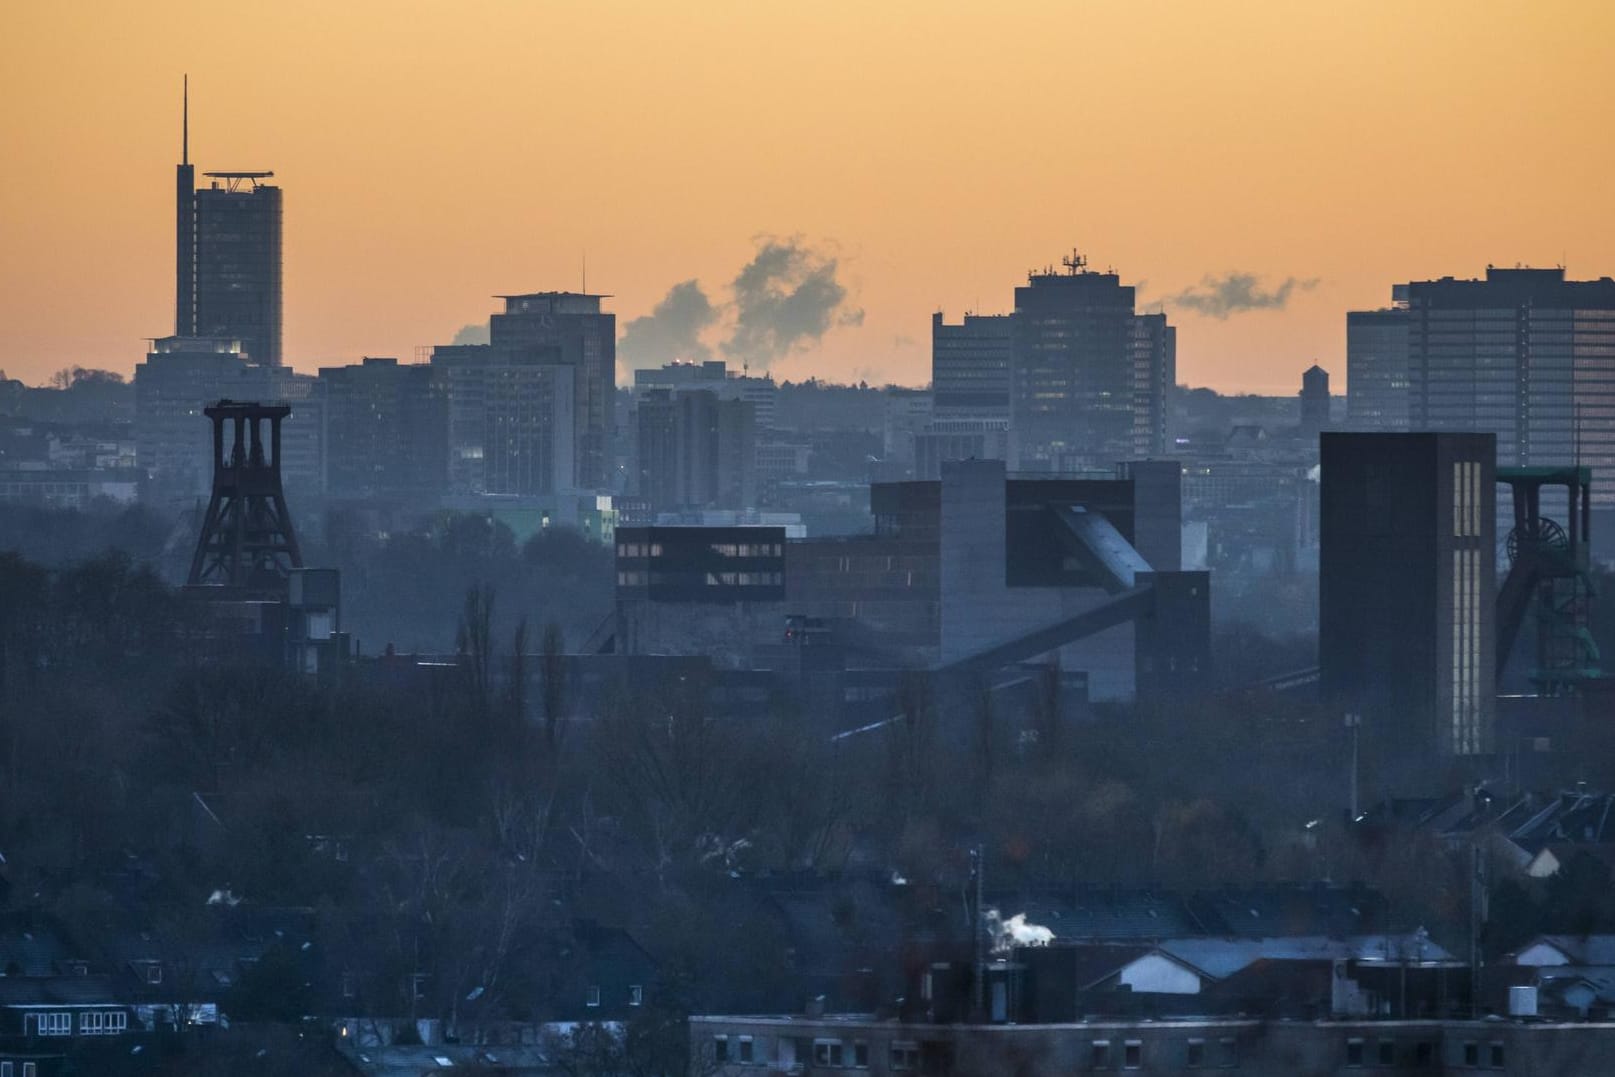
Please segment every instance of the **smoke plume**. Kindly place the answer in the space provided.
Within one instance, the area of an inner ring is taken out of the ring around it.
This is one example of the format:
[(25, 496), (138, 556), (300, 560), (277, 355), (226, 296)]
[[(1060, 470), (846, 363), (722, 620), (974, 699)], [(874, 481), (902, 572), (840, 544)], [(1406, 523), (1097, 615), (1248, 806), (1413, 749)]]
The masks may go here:
[(456, 332), (451, 341), (451, 345), (481, 345), (490, 343), (490, 330), (487, 322), (467, 324)]
[(718, 319), (719, 313), (694, 278), (674, 285), (649, 314), (632, 320), (625, 327), (618, 345), (619, 356), (625, 361), (636, 366), (657, 366), (677, 359), (698, 360), (710, 358), (711, 350), (701, 339), (703, 332)]
[(1223, 320), (1232, 314), (1265, 309), (1284, 309), (1295, 290), (1307, 291), (1317, 286), (1319, 279), (1288, 277), (1271, 290), (1264, 290), (1259, 275), (1233, 271), (1220, 276), (1206, 275), (1197, 287), (1187, 289), (1167, 299), (1168, 303)]
[(850, 303), (848, 289), (838, 280), (838, 260), (810, 247), (798, 237), (784, 239), (764, 237), (754, 258), (743, 267), (732, 283), (735, 322), (732, 333), (722, 346), (724, 354), (758, 368), (818, 341), (833, 326), (861, 326), (864, 312)]

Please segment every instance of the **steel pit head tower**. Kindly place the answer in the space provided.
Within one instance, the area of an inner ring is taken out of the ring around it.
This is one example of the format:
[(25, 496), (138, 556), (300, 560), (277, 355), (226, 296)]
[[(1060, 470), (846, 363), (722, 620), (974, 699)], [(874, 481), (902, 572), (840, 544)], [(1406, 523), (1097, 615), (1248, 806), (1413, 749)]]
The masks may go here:
[[(1595, 594), (1589, 559), (1592, 507), (1592, 468), (1583, 466), (1499, 468), (1498, 482), (1511, 487), (1514, 525), (1505, 542), (1509, 568), (1498, 596), (1496, 665), (1500, 675), (1511, 655), (1522, 626), (1534, 607), (1536, 655), (1528, 677), (1542, 696), (1573, 694), (1589, 681), (1604, 678), (1600, 653), (1589, 627), (1590, 607)], [(1542, 488), (1564, 488), (1569, 528), (1542, 513)]]
[[(291, 412), (288, 406), (222, 400), (203, 411), (213, 423), (213, 479), (211, 497), (188, 575), (187, 587), (227, 588), (242, 596), (284, 597), (290, 570), (302, 568), (302, 559), (283, 492), (280, 467), (282, 422)], [(269, 436), (266, 444), (263, 428), (267, 422)], [(228, 451), (226, 445), (226, 427), (230, 429)]]

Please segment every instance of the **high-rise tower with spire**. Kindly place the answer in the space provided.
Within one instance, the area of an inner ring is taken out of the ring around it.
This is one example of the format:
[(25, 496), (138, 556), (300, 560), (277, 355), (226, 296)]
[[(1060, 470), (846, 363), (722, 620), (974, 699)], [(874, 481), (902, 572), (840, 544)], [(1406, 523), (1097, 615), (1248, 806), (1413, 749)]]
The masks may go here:
[(203, 174), (210, 184), (198, 191), (188, 151), (188, 82), (186, 78), (182, 117), (182, 158), (176, 176), (176, 336), (225, 338), (239, 341), (250, 360), (270, 366), (281, 366), (282, 302), (282, 205), (280, 188), (264, 181), (274, 177), (271, 171), (211, 171)]
[(177, 166), (176, 185), (176, 299), (175, 336), (195, 336), (195, 194), (194, 167), (189, 163), (188, 147), (188, 74), (184, 80), (182, 111), (182, 162)]

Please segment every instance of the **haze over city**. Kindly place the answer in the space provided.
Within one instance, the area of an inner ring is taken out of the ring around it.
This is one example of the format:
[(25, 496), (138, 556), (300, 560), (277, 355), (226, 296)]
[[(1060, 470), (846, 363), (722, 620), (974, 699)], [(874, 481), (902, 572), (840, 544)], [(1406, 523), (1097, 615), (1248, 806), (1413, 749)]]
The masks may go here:
[(819, 3), (286, 0), (267, 4), (12, 5), (0, 50), (0, 802), (0, 1077), (1072, 1077), (1089, 1073), (1603, 1077), (1615, 1071), (1615, 85), (1615, 6), (1605, 3)]
[[(1074, 246), (1139, 288), (1139, 309), (1165, 308), (1179, 328), (1179, 380), (1227, 391), (1293, 392), (1294, 371), (1312, 360), (1340, 371), (1344, 352), (1341, 311), (1383, 305), (1387, 280), (1471, 274), (1491, 261), (1594, 270), (1615, 248), (1608, 194), (1615, 144), (1603, 136), (1615, 90), (1615, 12), (1606, 4), (1550, 2), (1521, 7), (1467, 4), (1020, 4), (986, 11), (968, 4), (669, 5), (669, 4), (18, 5), (0, 47), (1, 137), (13, 169), (0, 191), (0, 247), (22, 253), (0, 265), (0, 369), (35, 384), (69, 364), (129, 372), (171, 316), (168, 167), (179, 157), (179, 77), (190, 74), (192, 157), (202, 169), (273, 168), (286, 191), (286, 358), (300, 370), (374, 354), (409, 356), (488, 316), (495, 292), (580, 287), (612, 293), (620, 327), (652, 311), (676, 285), (693, 280), (713, 311), (701, 345), (791, 378), (926, 383), (930, 312), (1007, 312), (1012, 286)], [(822, 326), (771, 347), (732, 346), (736, 279), (769, 237), (794, 243), (846, 293)]]

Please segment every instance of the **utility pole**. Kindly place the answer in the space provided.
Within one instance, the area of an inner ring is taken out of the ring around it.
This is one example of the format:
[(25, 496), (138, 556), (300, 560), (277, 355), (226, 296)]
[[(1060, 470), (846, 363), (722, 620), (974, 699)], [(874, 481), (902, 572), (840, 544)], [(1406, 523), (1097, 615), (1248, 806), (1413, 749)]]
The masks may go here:
[(984, 963), (982, 921), (984, 859), (982, 846), (978, 844), (972, 851), (972, 861), (974, 889), (974, 906), (972, 919), (974, 963), (973, 985), (975, 1020), (982, 1020), (985, 1006)]
[(1484, 886), (1484, 872), (1480, 844), (1472, 840), (1470, 847), (1471, 856), (1470, 903), (1470, 1016), (1472, 1020), (1478, 1018), (1478, 996), (1481, 967), (1479, 940), (1483, 914)]
[(1349, 819), (1354, 822), (1359, 816), (1358, 772), (1359, 768), (1359, 731), (1361, 723), (1361, 715), (1356, 712), (1347, 712), (1344, 717), (1344, 723), (1350, 734), (1349, 805)]

